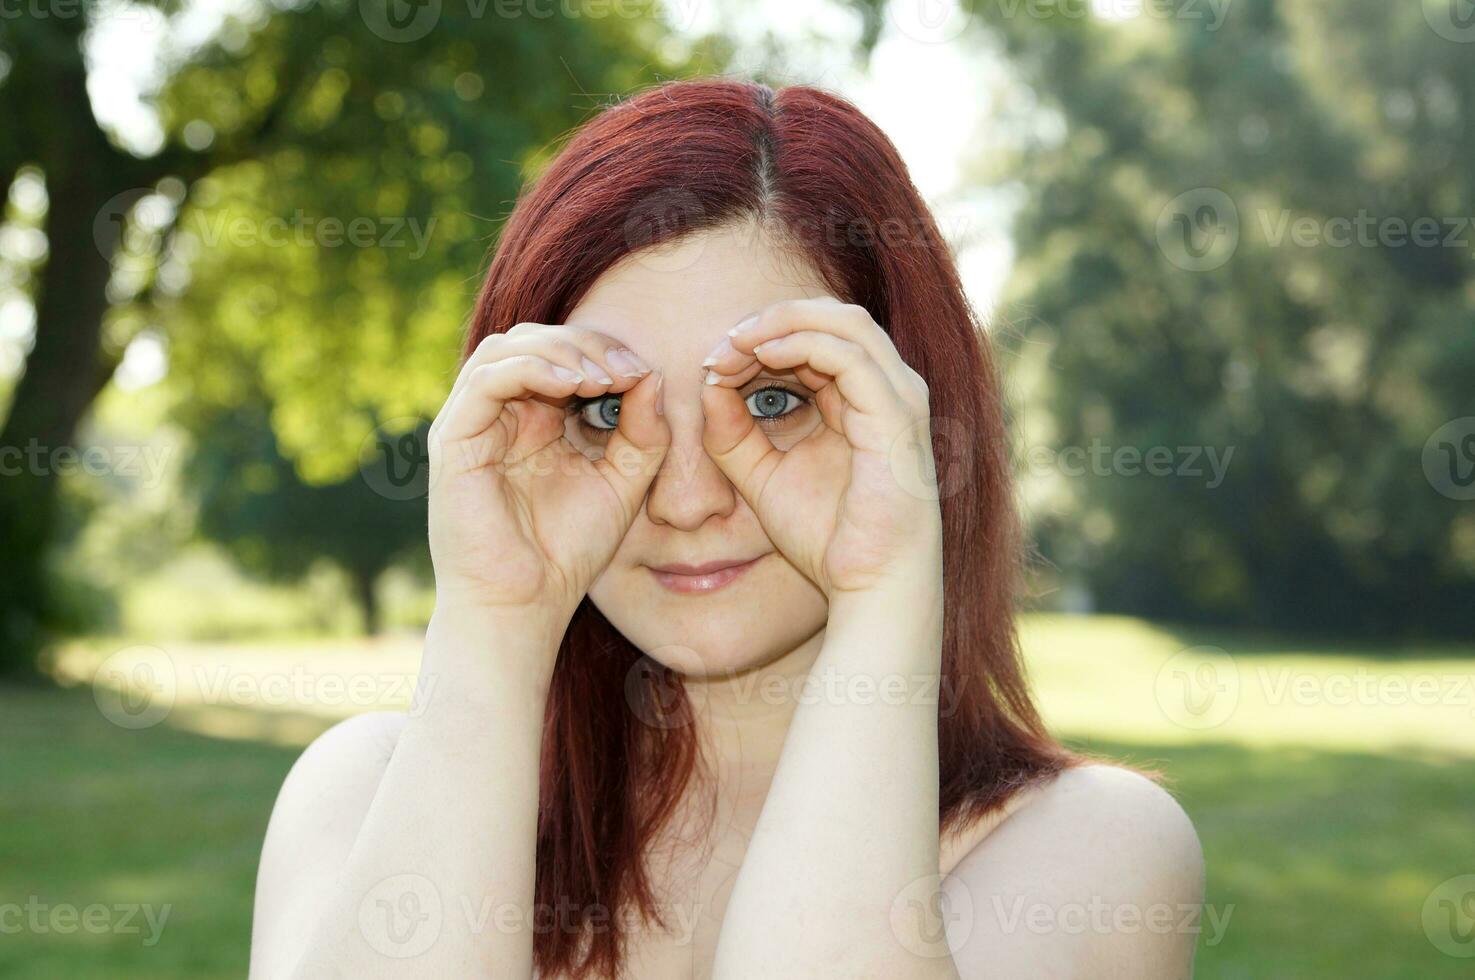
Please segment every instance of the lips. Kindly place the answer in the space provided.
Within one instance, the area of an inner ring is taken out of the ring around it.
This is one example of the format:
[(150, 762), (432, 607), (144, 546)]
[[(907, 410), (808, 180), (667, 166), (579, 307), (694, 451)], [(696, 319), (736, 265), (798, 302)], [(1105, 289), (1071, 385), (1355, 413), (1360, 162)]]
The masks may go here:
[(672, 563), (659, 566), (650, 566), (653, 571), (688, 576), (696, 576), (703, 575), (749, 563), (755, 559), (721, 559), (699, 564)]
[(711, 592), (726, 586), (743, 575), (764, 556), (760, 555), (752, 559), (742, 560), (719, 560), (698, 564), (675, 563), (659, 566), (648, 566), (658, 583), (670, 591), (686, 594)]

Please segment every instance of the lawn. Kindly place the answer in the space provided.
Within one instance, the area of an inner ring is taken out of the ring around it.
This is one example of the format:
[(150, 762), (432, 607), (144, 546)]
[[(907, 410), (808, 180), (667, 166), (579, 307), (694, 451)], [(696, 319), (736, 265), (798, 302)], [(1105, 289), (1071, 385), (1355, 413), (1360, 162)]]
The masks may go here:
[[(1227, 925), (1215, 943), (1205, 919), (1196, 976), (1210, 980), (1433, 979), (1475, 976), (1470, 897), (1438, 885), (1475, 868), (1475, 649), (1360, 649), (1180, 630), (1125, 619), (1033, 617), (1025, 623), (1026, 649), (1043, 708), (1055, 729), (1080, 748), (1162, 770), (1201, 832), (1209, 868), (1208, 903)], [(301, 745), (335, 718), (365, 707), (364, 697), (402, 704), (399, 678), (414, 671), (414, 642), (397, 640), (360, 654), (343, 645), (172, 647), (174, 706), (160, 723), (134, 730), (112, 723), (118, 705), (87, 688), (0, 690), (0, 977), (93, 980), (238, 978), (245, 974), (255, 862), (275, 792)], [(81, 678), (116, 646), (91, 644), (71, 650), (58, 671)], [(331, 697), (322, 679), (335, 670), (374, 678), (357, 696)], [(290, 677), (295, 683), (274, 687), (261, 679)]]

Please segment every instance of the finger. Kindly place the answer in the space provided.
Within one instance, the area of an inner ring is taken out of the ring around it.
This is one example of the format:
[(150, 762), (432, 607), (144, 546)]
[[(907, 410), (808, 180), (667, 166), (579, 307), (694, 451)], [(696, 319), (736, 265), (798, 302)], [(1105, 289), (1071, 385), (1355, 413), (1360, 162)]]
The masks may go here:
[(715, 361), (710, 367), (720, 373), (730, 373), (723, 368), (734, 368), (741, 363), (741, 355), (751, 353), (755, 345), (800, 330), (811, 330), (826, 333), (858, 345), (874, 360), (891, 383), (903, 391), (910, 382), (912, 371), (901, 358), (890, 338), (863, 307), (843, 303), (831, 297), (776, 302), (731, 329), (709, 358)]
[(463, 365), (451, 392), (454, 397), (470, 373), (483, 365), (510, 357), (530, 354), (539, 356), (583, 375), (586, 380), (574, 393), (587, 398), (605, 390), (624, 391), (651, 371), (644, 361), (613, 337), (590, 329), (527, 322), (517, 324), (505, 332), (490, 334), (481, 341)]
[(621, 397), (618, 424), (605, 446), (603, 455), (593, 464), (618, 495), (628, 522), (633, 520), (669, 449), (671, 438), (669, 426), (665, 419), (662, 404), (664, 379), (660, 372), (654, 372), (641, 380)]
[(499, 417), (508, 401), (538, 395), (556, 399), (568, 397), (584, 379), (576, 372), (535, 355), (518, 355), (478, 366), (467, 374), (464, 384), (437, 421), (440, 440), (450, 442), (472, 438), (486, 431)]
[[(768, 369), (755, 355), (742, 355), (743, 366), (736, 368), (734, 373), (720, 373), (712, 383), (735, 388), (742, 387)], [(799, 364), (788, 372), (769, 372), (779, 376), (792, 375), (794, 379), (815, 392), (832, 385), (834, 378), (814, 370), (808, 364)], [(711, 371), (704, 371), (703, 381), (710, 375)]]
[(899, 418), (909, 414), (907, 407), (875, 361), (858, 345), (832, 335), (803, 329), (760, 344), (753, 351), (757, 360), (772, 370), (785, 370), (806, 366), (834, 379), (833, 383), (850, 406), (861, 413), (881, 418), (894, 416)]
[(757, 510), (766, 483), (783, 458), (783, 453), (775, 448), (749, 412), (744, 398), (733, 388), (720, 385), (703, 385), (700, 396), (704, 415), (703, 449), (753, 509)]
[[(651, 372), (651, 367), (632, 350), (616, 338), (591, 328), (556, 324), (519, 323), (507, 332), (508, 339), (528, 337), (546, 338), (564, 343), (579, 349), (583, 358), (581, 372), (597, 382), (612, 386), (613, 391), (625, 391)], [(580, 390), (580, 395), (591, 395), (596, 392)]]

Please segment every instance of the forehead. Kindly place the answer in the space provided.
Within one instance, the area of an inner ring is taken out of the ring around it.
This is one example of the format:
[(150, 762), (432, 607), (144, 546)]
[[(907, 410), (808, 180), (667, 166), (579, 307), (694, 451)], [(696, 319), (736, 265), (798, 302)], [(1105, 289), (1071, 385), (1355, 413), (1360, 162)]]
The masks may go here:
[(785, 248), (755, 222), (743, 222), (689, 235), (659, 248), (633, 253), (603, 273), (568, 317), (567, 324), (598, 330), (613, 336), (647, 359), (702, 359), (730, 328), (745, 317), (775, 302), (824, 295), (830, 291), (817, 271), (801, 256)]

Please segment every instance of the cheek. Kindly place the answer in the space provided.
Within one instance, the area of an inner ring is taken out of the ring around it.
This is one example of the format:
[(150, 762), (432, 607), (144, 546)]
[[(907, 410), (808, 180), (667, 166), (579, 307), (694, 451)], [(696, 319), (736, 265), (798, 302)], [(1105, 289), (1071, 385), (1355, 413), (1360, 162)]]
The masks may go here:
[(787, 452), (812, 433), (823, 424), (822, 415), (813, 404), (806, 404), (787, 416), (778, 424), (765, 427), (765, 433), (773, 447), (782, 452)]

